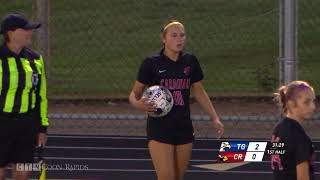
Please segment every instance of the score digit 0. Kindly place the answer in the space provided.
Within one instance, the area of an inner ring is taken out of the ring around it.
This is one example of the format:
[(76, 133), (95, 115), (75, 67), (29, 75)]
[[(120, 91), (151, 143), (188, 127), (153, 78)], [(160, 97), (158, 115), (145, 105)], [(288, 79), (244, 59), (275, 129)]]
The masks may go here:
[(264, 154), (264, 152), (247, 152), (245, 157), (244, 161), (249, 162), (261, 162), (263, 158)]

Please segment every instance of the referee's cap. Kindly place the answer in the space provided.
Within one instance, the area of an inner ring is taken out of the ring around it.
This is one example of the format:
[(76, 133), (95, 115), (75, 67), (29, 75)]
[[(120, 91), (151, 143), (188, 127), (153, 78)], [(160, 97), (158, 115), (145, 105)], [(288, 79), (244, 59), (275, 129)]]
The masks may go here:
[(1, 25), (0, 34), (3, 34), (8, 31), (12, 31), (18, 29), (18, 28), (25, 29), (38, 29), (41, 25), (41, 23), (39, 22), (33, 22), (28, 20), (24, 15), (17, 13), (13, 13), (5, 16), (2, 20)]

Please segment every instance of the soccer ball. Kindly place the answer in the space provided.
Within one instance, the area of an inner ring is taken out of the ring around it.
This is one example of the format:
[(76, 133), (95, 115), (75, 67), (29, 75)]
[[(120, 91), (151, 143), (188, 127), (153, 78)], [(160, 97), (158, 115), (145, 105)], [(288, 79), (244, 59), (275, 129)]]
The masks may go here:
[(155, 85), (150, 87), (145, 90), (142, 97), (145, 98), (146, 98), (151, 102), (155, 104), (156, 110), (154, 113), (150, 114), (149, 115), (149, 116), (154, 117), (162, 117), (168, 114), (171, 110), (173, 106), (173, 98), (171, 92), (166, 88), (162, 86)]

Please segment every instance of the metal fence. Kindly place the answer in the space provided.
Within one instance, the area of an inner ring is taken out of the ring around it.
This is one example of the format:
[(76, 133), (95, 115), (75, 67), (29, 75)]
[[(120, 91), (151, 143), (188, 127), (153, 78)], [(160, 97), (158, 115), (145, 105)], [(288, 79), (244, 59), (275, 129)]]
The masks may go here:
[[(45, 26), (39, 34), (35, 36), (34, 47), (43, 52), (47, 68), (48, 80), (48, 93), (50, 101), (49, 110), (50, 114), (53, 133), (88, 133), (134, 135), (144, 135), (144, 122), (145, 116), (140, 112), (132, 108), (126, 100), (136, 76), (139, 65), (145, 57), (160, 50), (159, 32), (164, 22), (170, 19), (176, 19), (182, 21), (185, 25), (188, 39), (186, 50), (197, 55), (205, 74), (204, 85), (211, 97), (218, 112), (226, 122), (229, 129), (229, 136), (242, 136), (234, 132), (233, 127), (248, 129), (253, 133), (245, 136), (263, 136), (268, 133), (279, 116), (279, 110), (272, 102), (271, 94), (278, 86), (282, 77), (279, 71), (279, 49), (282, 44), (278, 42), (283, 37), (279, 30), (281, 7), (278, 0), (246, 0), (224, 1), (198, 0), (165, 0), (159, 1), (141, 0), (137, 1), (129, 0), (109, 0), (105, 1), (93, 0), (89, 1), (43, 0), (8, 1), (0, 0), (0, 17), (9, 12), (22, 12), (35, 19), (41, 20)], [(298, 27), (298, 75), (299, 79), (307, 80), (318, 90), (320, 86), (319, 77), (319, 63), (318, 59), (320, 39), (317, 35), (319, 29), (320, 1), (309, 2), (300, 0), (297, 5), (299, 14)], [(208, 128), (208, 119), (195, 102), (191, 104), (196, 130), (200, 136), (214, 136)]]

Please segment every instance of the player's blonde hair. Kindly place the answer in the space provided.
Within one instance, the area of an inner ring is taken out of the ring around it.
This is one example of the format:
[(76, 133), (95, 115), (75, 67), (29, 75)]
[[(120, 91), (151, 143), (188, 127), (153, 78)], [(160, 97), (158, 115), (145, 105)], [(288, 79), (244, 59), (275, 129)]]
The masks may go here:
[(313, 87), (308, 84), (307, 82), (303, 81), (293, 81), (288, 84), (289, 85), (279, 87), (276, 93), (274, 93), (274, 98), (282, 108), (284, 113), (287, 113), (288, 109), (287, 105), (289, 100), (291, 100), (295, 101), (298, 96), (298, 94), (302, 91), (306, 90), (310, 90), (314, 91)]
[(165, 37), (165, 36), (167, 32), (168, 28), (174, 25), (179, 25), (183, 27), (185, 26), (180, 22), (176, 20), (170, 20), (169, 22), (165, 23), (162, 29), (161, 30), (161, 36), (164, 37)]

